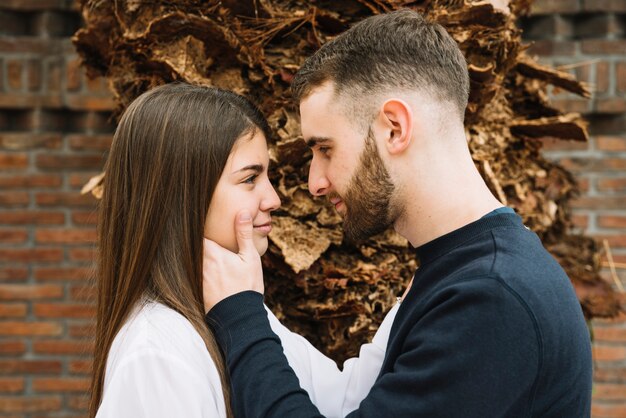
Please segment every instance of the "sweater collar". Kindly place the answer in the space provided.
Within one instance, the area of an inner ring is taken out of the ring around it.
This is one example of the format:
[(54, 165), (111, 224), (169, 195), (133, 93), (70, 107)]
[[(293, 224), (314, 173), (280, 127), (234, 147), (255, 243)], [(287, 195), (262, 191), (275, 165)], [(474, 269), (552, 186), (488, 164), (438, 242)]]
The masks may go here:
[(421, 265), (423, 266), (443, 255), (449, 252), (462, 243), (483, 233), (488, 232), (496, 228), (505, 227), (524, 227), (522, 220), (517, 214), (506, 213), (502, 213), (479, 219), (458, 229), (437, 238), (415, 249), (416, 253)]

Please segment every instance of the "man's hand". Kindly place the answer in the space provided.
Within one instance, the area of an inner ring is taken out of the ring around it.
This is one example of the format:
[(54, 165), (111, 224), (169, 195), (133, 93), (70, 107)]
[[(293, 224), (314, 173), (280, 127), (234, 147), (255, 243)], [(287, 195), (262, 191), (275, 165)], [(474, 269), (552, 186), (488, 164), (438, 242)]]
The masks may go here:
[(235, 226), (235, 232), (240, 253), (236, 254), (207, 239), (204, 240), (203, 274), (203, 295), (205, 312), (207, 312), (223, 299), (246, 290), (251, 290), (264, 293), (263, 275), (260, 257), (253, 242), (253, 223), (249, 212), (244, 210), (237, 215)]

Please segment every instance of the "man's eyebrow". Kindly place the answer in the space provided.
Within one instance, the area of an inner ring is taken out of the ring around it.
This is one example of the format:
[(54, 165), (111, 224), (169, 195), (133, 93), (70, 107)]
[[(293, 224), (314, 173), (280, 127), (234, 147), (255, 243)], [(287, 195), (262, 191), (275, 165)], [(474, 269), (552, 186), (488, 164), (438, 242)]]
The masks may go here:
[(306, 145), (311, 148), (315, 146), (320, 144), (325, 143), (332, 141), (331, 138), (325, 137), (311, 137), (305, 140), (306, 144)]
[(261, 164), (252, 164), (254, 165), (249, 165), (242, 168), (233, 172), (232, 174), (234, 174), (246, 171), (252, 171), (258, 174), (264, 172), (265, 167)]

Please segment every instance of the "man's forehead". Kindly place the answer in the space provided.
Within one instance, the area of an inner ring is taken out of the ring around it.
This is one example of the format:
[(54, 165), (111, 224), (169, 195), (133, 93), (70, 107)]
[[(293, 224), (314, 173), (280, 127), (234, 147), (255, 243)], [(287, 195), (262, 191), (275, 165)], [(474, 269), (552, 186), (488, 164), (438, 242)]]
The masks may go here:
[(332, 82), (327, 82), (314, 88), (310, 91), (308, 95), (303, 98), (300, 103), (300, 107), (301, 111), (309, 111), (321, 107), (325, 108), (332, 104), (335, 100), (335, 90)]

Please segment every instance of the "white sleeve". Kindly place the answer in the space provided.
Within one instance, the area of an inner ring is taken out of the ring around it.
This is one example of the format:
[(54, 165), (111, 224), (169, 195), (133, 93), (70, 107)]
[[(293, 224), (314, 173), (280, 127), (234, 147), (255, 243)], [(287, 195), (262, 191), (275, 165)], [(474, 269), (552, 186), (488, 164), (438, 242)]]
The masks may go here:
[(183, 361), (166, 353), (150, 350), (144, 350), (123, 360), (112, 372), (111, 378), (104, 390), (101, 404), (95, 418), (167, 418), (174, 417), (201, 418), (220, 417), (224, 415), (215, 396), (223, 397), (220, 385), (211, 384)]
[(392, 323), (399, 305), (397, 304), (389, 311), (370, 344), (361, 345), (359, 356), (345, 361), (343, 371), (339, 369), (334, 361), (320, 352), (303, 337), (288, 330), (274, 315), (266, 306), (272, 329), (280, 339), (286, 356), (290, 365), (298, 377), (301, 386), (308, 394), (323, 416), (328, 417), (343, 417), (352, 411), (356, 409), (369, 392), (379, 373), (383, 362)]

